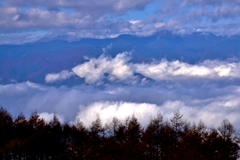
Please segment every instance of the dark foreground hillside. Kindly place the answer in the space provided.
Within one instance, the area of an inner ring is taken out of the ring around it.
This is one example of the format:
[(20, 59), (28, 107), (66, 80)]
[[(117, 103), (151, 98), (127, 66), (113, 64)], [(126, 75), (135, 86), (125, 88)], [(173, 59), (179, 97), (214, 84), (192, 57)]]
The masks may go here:
[(148, 125), (144, 129), (133, 115), (122, 122), (115, 118), (107, 125), (103, 125), (98, 117), (90, 126), (86, 127), (80, 122), (74, 125), (68, 124), (61, 124), (56, 116), (48, 123), (39, 118), (38, 113), (33, 113), (29, 119), (26, 118), (21, 114), (14, 120), (6, 109), (0, 108), (0, 159), (22, 160), (29, 159), (61, 159), (65, 160), (70, 159), (78, 159), (95, 160), (100, 159), (109, 160), (140, 159), (149, 160), (154, 159), (179, 160), (216, 160), (233, 160), (239, 158), (239, 139), (235, 132), (231, 123), (225, 118), (220, 127), (209, 129), (201, 122), (197, 125), (186, 122), (182, 120), (182, 116), (177, 110), (169, 121), (163, 121), (163, 117), (159, 114), (150, 120)]

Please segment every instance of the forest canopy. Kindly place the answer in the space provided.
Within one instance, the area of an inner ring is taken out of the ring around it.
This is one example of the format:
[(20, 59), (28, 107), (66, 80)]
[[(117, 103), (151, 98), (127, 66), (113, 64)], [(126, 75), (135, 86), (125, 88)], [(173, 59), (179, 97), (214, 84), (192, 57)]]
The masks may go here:
[(6, 109), (2, 108), (0, 110), (0, 159), (61, 159), (151, 159), (164, 159), (168, 160), (177, 159), (194, 159), (198, 160), (231, 159), (236, 160), (239, 156), (239, 148), (240, 136), (236, 132), (233, 125), (227, 119), (223, 119), (221, 125), (217, 128), (207, 128), (201, 120), (198, 124), (191, 123), (183, 119), (183, 115), (178, 111), (174, 112), (171, 120), (163, 120), (163, 116), (159, 113), (150, 119), (148, 125), (144, 127), (139, 123), (137, 118), (134, 115), (127, 117), (123, 122), (116, 118), (106, 124), (102, 124), (101, 120), (99, 116), (92, 122), (90, 126), (86, 126), (80, 121), (74, 124), (70, 123), (61, 123), (55, 114), (51, 121), (47, 122), (40, 118), (39, 114), (35, 111), (28, 119), (21, 113), (15, 119)]

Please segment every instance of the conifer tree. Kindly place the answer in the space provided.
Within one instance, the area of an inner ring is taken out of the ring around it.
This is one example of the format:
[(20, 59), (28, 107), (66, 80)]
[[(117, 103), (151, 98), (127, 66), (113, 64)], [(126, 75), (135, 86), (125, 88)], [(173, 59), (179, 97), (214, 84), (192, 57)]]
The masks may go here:
[(51, 158), (54, 159), (58, 159), (58, 158), (62, 152), (64, 147), (63, 148), (62, 135), (62, 127), (60, 122), (56, 114), (55, 115), (54, 113), (53, 118), (49, 123), (50, 129), (50, 144), (49, 144), (51, 147)]
[(140, 123), (138, 122), (137, 118), (133, 115), (132, 115), (127, 124), (126, 133), (126, 138), (127, 144), (126, 148), (128, 153), (127, 152), (127, 157), (134, 157), (136, 158), (141, 155), (138, 155), (137, 153), (139, 149), (140, 151), (140, 141), (142, 136), (143, 130)]
[(221, 146), (221, 157), (223, 157), (225, 159), (235, 159), (239, 158), (239, 156), (238, 152), (239, 148), (238, 144), (234, 141), (234, 137), (233, 135), (235, 131), (235, 130), (233, 126), (228, 120), (229, 119), (224, 119), (222, 122), (221, 126), (218, 129), (219, 132), (222, 139)]
[(150, 122), (147, 127), (144, 133), (143, 138), (146, 146), (147, 144), (147, 154), (149, 154), (149, 158), (152, 159), (156, 159), (160, 157), (161, 149), (161, 130), (163, 126), (163, 116), (159, 113), (158, 112), (157, 116), (151, 119)]
[(2, 107), (0, 109), (0, 159), (9, 158), (10, 155), (8, 155), (9, 151), (9, 148), (7, 147), (7, 143), (11, 140), (13, 132), (12, 128), (13, 122), (13, 120), (11, 114), (6, 110)]

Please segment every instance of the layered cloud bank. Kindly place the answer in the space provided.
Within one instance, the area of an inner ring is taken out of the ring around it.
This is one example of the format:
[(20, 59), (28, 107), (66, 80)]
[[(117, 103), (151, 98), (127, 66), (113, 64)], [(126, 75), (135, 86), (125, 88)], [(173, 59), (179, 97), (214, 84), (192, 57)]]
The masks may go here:
[(78, 1), (68, 0), (54, 1), (50, 2), (45, 0), (40, 1), (36, 0), (0, 0), (0, 12), (3, 14), (0, 17), (0, 43), (21, 43), (35, 41), (43, 37), (52, 38), (61, 35), (66, 36), (68, 40), (73, 40), (85, 37), (103, 38), (104, 37), (115, 37), (121, 34), (133, 34), (143, 36), (151, 35), (161, 30), (169, 30), (179, 34), (184, 34), (197, 31), (206, 32), (212, 32), (218, 35), (231, 35), (240, 33), (239, 26), (239, 17), (240, 9), (238, 0), (216, 0), (212, 1), (206, 0), (199, 0), (193, 1), (187, 0), (173, 1), (165, 0), (161, 1), (155, 0), (132, 0), (130, 4), (125, 0), (117, 0), (100, 2), (95, 0), (83, 1)]
[(172, 61), (168, 61), (164, 59), (159, 61), (156, 60), (150, 63), (142, 63), (142, 64), (130, 62), (130, 53), (126, 52), (119, 54), (114, 58), (102, 55), (98, 58), (93, 58), (88, 61), (73, 68), (72, 71), (73, 72), (63, 71), (59, 73), (52, 74), (48, 74), (44, 80), (48, 83), (67, 79), (75, 74), (81, 78), (84, 78), (87, 84), (102, 84), (104, 80), (108, 80), (112, 82), (132, 84), (146, 82), (146, 79), (150, 79), (157, 82), (166, 81), (170, 81), (174, 82), (185, 81), (194, 82), (192, 81), (213, 80), (217, 81), (220, 80), (236, 80), (240, 78), (240, 62), (236, 62), (213, 60), (207, 60), (200, 63), (194, 64), (190, 64), (176, 60)]
[(158, 113), (162, 113), (165, 119), (170, 119), (176, 110), (180, 110), (186, 120), (197, 123), (199, 120), (203, 120), (209, 127), (219, 125), (222, 119), (227, 118), (239, 129), (238, 125), (240, 114), (240, 87), (238, 82), (240, 78), (240, 64), (239, 60), (231, 61), (208, 60), (194, 64), (190, 64), (176, 60), (170, 61), (164, 60), (156, 60), (146, 63), (135, 63), (131, 62), (131, 53), (124, 52), (113, 57), (103, 55), (98, 58), (89, 58), (83, 63), (76, 66), (69, 71), (65, 70), (59, 73), (51, 73), (46, 75), (45, 80), (48, 83), (60, 83), (72, 77), (78, 77), (84, 79), (86, 84), (69, 87), (65, 86), (57, 87), (40, 85), (30, 82), (2, 85), (0, 87), (0, 104), (5, 107), (15, 116), (22, 112), (28, 117), (31, 113), (37, 110), (44, 119), (50, 120), (55, 112), (60, 118), (61, 122), (68, 121), (74, 122), (79, 120), (83, 121), (85, 125), (90, 125), (96, 118), (98, 114), (104, 123), (109, 123), (113, 117), (118, 117), (121, 121), (133, 114), (138, 118), (142, 125), (146, 125), (150, 118)]
[(63, 86), (58, 88), (40, 85), (29, 82), (23, 83), (4, 85), (0, 85), (0, 103), (16, 117), (20, 113), (30, 116), (31, 112), (38, 111), (42, 117), (48, 120), (53, 117), (53, 113), (59, 115), (62, 122), (67, 121), (73, 121), (80, 120), (87, 124), (89, 124), (99, 115), (103, 123), (108, 123), (114, 115), (123, 121), (127, 116), (135, 115), (143, 125), (146, 125), (150, 118), (158, 113), (163, 114), (164, 118), (168, 119), (172, 117), (174, 111), (179, 110), (184, 115), (184, 119), (197, 123), (200, 120), (204, 121), (209, 127), (214, 126), (218, 126), (224, 118), (227, 118), (240, 130), (238, 123), (240, 119), (240, 86), (236, 85), (231, 85), (223, 87), (217, 87), (212, 84), (199, 86), (191, 85), (170, 86), (154, 84), (150, 86), (109, 85), (103, 88), (82, 85), (69, 88)]
[(160, 105), (145, 103), (116, 102), (97, 102), (85, 107), (80, 107), (80, 111), (78, 115), (76, 120), (80, 120), (87, 125), (91, 125), (91, 122), (95, 120), (98, 116), (102, 119), (103, 124), (110, 123), (114, 116), (122, 121), (123, 121), (128, 117), (135, 115), (135, 116), (143, 126), (146, 126), (151, 118), (155, 116), (159, 113), (163, 115), (165, 120), (168, 120), (172, 118), (175, 111), (180, 110), (184, 117), (183, 119), (191, 122), (198, 123), (200, 120), (207, 124), (208, 127), (219, 126), (224, 118), (228, 119), (239, 129), (238, 123), (240, 114), (238, 113), (240, 109), (239, 104), (240, 106), (240, 101), (235, 99), (236, 100), (224, 98), (224, 100), (220, 101), (216, 101), (216, 99), (211, 102), (205, 106), (201, 105), (196, 102), (191, 104), (193, 106), (188, 106), (185, 102), (180, 100), (176, 101), (166, 101)]
[(178, 60), (170, 62), (165, 60), (162, 60), (162, 61), (149, 64), (136, 64), (135, 66), (136, 70), (134, 71), (154, 80), (176, 80), (176, 77), (185, 79), (190, 78), (196, 78), (211, 79), (232, 78), (240, 78), (240, 64), (239, 62), (229, 63), (231, 62), (226, 62), (215, 60), (214, 61), (208, 60), (198, 64), (193, 65), (182, 62)]

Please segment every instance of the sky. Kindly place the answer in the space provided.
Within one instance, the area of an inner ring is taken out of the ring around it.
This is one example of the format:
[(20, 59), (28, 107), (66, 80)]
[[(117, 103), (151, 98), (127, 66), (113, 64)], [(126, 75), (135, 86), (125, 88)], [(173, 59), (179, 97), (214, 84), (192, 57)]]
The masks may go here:
[(211, 32), (220, 35), (234, 35), (240, 33), (239, 24), (240, 4), (239, 0), (181, 0), (177, 1), (173, 0), (132, 0), (131, 2), (124, 0), (106, 0), (104, 1), (90, 0), (77, 1), (73, 0), (53, 0), (49, 1), (43, 0), (0, 0), (0, 43), (5, 44), (32, 42), (45, 37), (67, 36), (70, 41), (85, 37), (100, 38), (111, 37), (115, 37), (121, 34), (132, 34), (140, 36), (145, 36), (150, 35), (162, 30), (170, 30), (177, 34), (186, 34), (194, 32)]
[[(0, 105), (8, 109), (14, 117), (21, 113), (29, 117), (33, 111), (38, 111), (41, 117), (50, 120), (56, 112), (61, 122), (67, 121), (72, 122), (81, 121), (88, 126), (99, 115), (103, 123), (108, 123), (115, 116), (122, 120), (134, 114), (144, 127), (153, 115), (161, 113), (165, 120), (169, 120), (177, 109), (183, 114), (183, 118), (191, 122), (197, 123), (201, 120), (209, 127), (216, 127), (220, 125), (222, 120), (226, 117), (239, 131), (240, 111), (240, 62), (239, 58), (220, 60), (206, 60), (192, 64), (178, 60), (155, 59), (149, 62), (137, 63), (131, 62), (132, 56), (131, 51), (120, 52), (113, 57), (105, 53), (111, 48), (111, 44), (103, 48), (102, 56), (88, 58), (82, 63), (58, 73), (48, 73), (45, 77), (46, 84), (38, 84), (30, 81), (9, 83), (0, 85)], [(0, 44), (20, 44), (37, 41), (42, 38), (52, 38), (64, 35), (70, 42), (82, 38), (111, 38), (123, 34), (128, 34), (140, 36), (148, 36), (164, 30), (170, 31), (176, 34), (184, 35), (194, 32), (208, 32), (225, 36), (240, 35), (240, 0), (163, 0), (159, 1), (149, 0), (107, 0), (103, 1), (91, 0), (53, 0), (49, 1), (43, 0), (0, 0)], [(53, 84), (64, 82), (74, 77), (81, 78), (84, 83), (70, 87), (63, 85), (57, 87)]]

